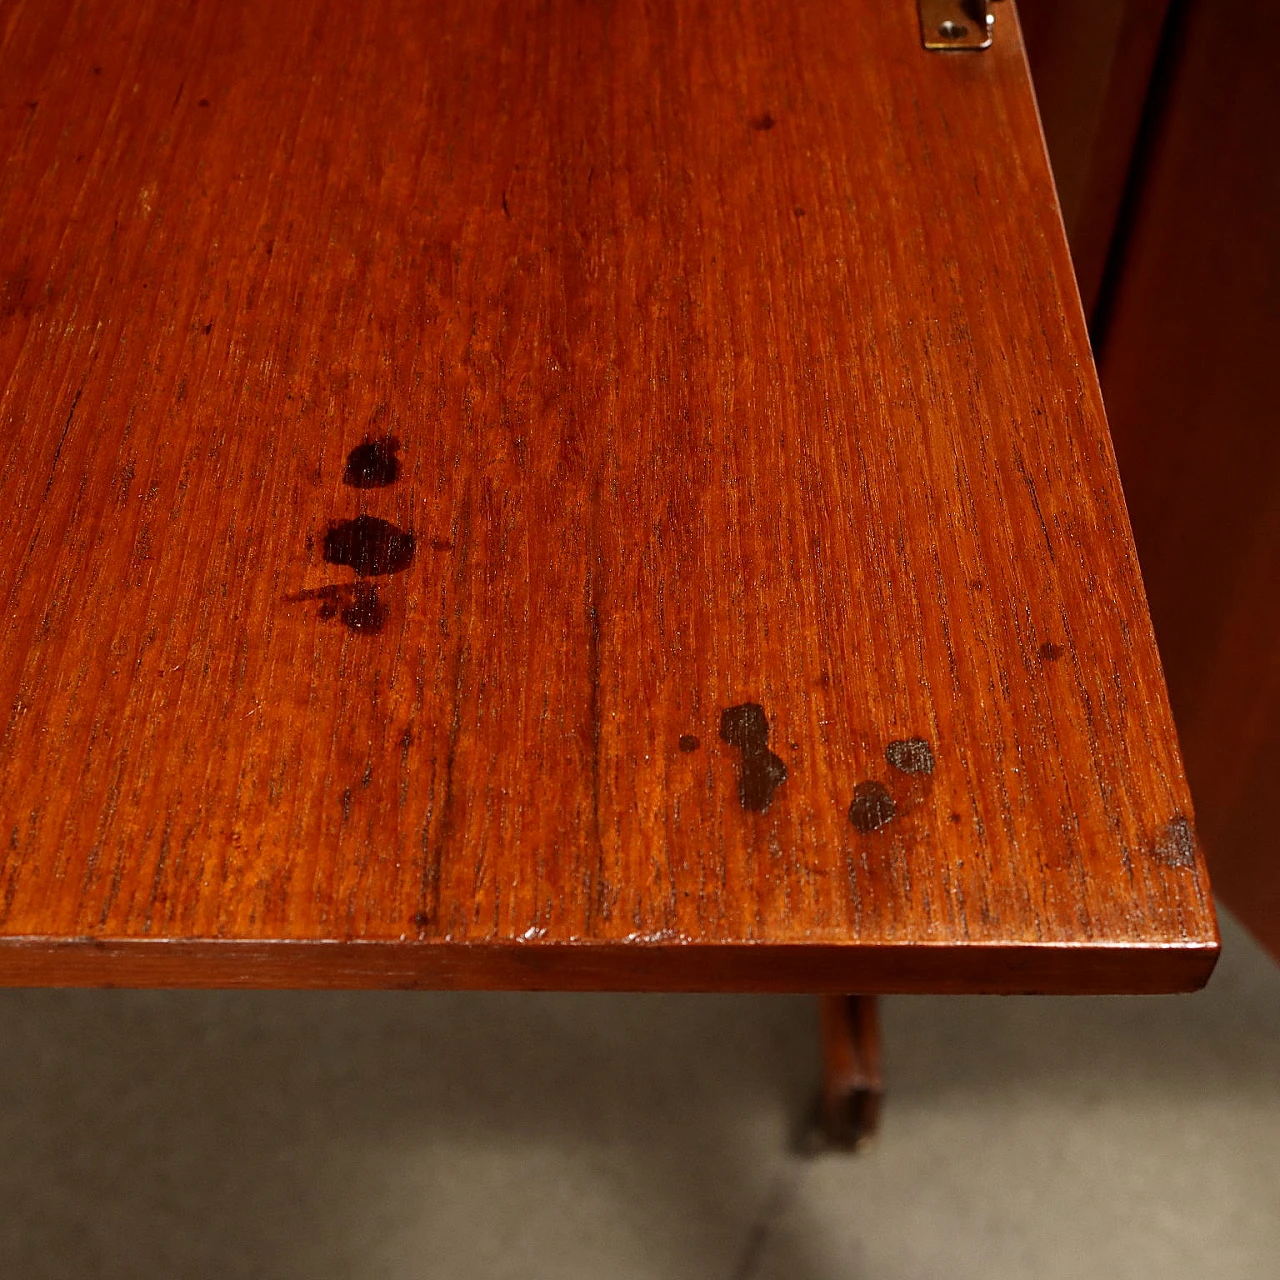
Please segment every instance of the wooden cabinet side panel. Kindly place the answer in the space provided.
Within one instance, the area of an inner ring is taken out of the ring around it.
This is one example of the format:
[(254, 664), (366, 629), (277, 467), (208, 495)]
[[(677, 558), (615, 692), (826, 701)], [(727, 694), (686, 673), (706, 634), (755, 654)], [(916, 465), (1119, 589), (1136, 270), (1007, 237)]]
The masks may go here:
[(1201, 1), (1188, 6), (1174, 81), (1143, 190), (1100, 362), (1117, 452), (1215, 889), (1261, 940), (1280, 956), (1280, 833), (1275, 814), (1280, 751), (1280, 310), (1280, 97), (1275, 90), (1274, 51), (1257, 35), (1275, 21), (1269, 4), (1248, 0), (1225, 20), (1219, 6)]

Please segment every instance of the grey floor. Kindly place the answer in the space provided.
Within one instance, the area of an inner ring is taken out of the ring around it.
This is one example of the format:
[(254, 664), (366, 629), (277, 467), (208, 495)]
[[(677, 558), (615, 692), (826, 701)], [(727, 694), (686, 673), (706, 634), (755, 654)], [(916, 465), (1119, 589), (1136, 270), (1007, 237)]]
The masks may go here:
[(698, 1280), (1139, 1277), (1280, 1278), (1280, 971), (1227, 919), (1224, 958), (1207, 992), (1193, 997), (1125, 999), (900, 998), (884, 1004), (891, 1095), (878, 1145), (861, 1156), (796, 1156), (788, 1143), (814, 1083), (815, 1010), (808, 998), (736, 997), (0, 992), (0, 1277), (332, 1278), (645, 1277)]

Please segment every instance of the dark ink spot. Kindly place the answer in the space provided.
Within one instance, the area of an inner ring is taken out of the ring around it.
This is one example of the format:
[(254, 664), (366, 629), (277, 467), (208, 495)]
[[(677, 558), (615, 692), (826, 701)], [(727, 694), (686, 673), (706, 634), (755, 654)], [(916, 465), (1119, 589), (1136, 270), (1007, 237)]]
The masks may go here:
[(804, 208), (800, 206), (795, 206), (794, 211), (794, 215), (798, 218), (802, 218), (806, 216), (806, 212)]
[(331, 524), (324, 537), (324, 559), (327, 563), (349, 566), (361, 577), (386, 575), (404, 571), (412, 563), (416, 545), (415, 535), (380, 518), (362, 514), (352, 519)]
[(210, 334), (213, 326), (212, 322), (208, 322), (203, 327), (203, 331), (206, 336)]
[(394, 483), (399, 475), (399, 462), (396, 455), (401, 443), (395, 436), (386, 436), (375, 439), (369, 439), (349, 452), (343, 478), (346, 485), (357, 488), (371, 488), (386, 487)]
[(699, 738), (694, 735), (686, 734), (679, 737), (678, 745), (681, 752), (690, 753), (698, 750), (701, 744)]
[(723, 741), (739, 749), (742, 758), (739, 781), (739, 797), (744, 810), (766, 812), (777, 788), (788, 778), (786, 763), (767, 747), (768, 723), (763, 707), (754, 703), (745, 703), (725, 709), (722, 713), (720, 735)]
[(378, 587), (373, 583), (357, 582), (354, 586), (352, 601), (342, 609), (341, 616), (343, 622), (351, 631), (374, 633), (380, 632), (385, 625), (387, 612), (384, 604), (378, 599)]
[(867, 781), (857, 785), (854, 790), (854, 797), (849, 810), (849, 819), (856, 829), (864, 833), (876, 831), (891, 821), (896, 815), (897, 807), (893, 798), (884, 784), (877, 781)]
[(885, 750), (885, 757), (888, 764), (902, 773), (913, 775), (930, 775), (935, 767), (935, 760), (930, 746), (924, 739), (916, 737), (904, 740), (896, 740), (889, 743)]
[(359, 632), (376, 633), (382, 630), (387, 616), (386, 608), (379, 598), (376, 584), (357, 581), (353, 584), (332, 585), (301, 592), (285, 597), (287, 602), (294, 603), (316, 600), (321, 601), (318, 616), (323, 620), (330, 620), (338, 616), (349, 629)]
[(431, 924), (431, 918), (430, 914), (424, 911), (420, 911), (414, 914), (413, 921), (414, 925), (420, 929), (427, 929)]
[(1052, 642), (1046, 642), (1039, 647), (1039, 655), (1042, 661), (1047, 662), (1056, 662), (1063, 656), (1064, 650), (1062, 646)]
[(1190, 822), (1183, 814), (1178, 814), (1158, 832), (1154, 850), (1156, 858), (1167, 865), (1174, 867), (1189, 867), (1195, 865), (1196, 839)]
[(511, 217), (506, 193), (504, 190), (502, 197), (501, 206), (504, 214), (507, 218)]
[(776, 122), (770, 113), (766, 111), (760, 115), (749, 119), (748, 123), (750, 128), (757, 131), (766, 131), (770, 130), (774, 127)]
[(199, 99), (197, 104), (199, 107), (206, 108), (210, 106), (209, 100), (205, 98)]
[(961, 816), (959, 813), (952, 812), (949, 816), (949, 820), (954, 824), (958, 824), (962, 821)]
[(96, 65), (92, 67), (92, 71), (94, 75), (99, 75), (103, 72), (101, 66)]
[(746, 703), (727, 708), (722, 712), (720, 735), (725, 742), (737, 747), (745, 753), (758, 754), (767, 742), (768, 722), (762, 705), (753, 703)]

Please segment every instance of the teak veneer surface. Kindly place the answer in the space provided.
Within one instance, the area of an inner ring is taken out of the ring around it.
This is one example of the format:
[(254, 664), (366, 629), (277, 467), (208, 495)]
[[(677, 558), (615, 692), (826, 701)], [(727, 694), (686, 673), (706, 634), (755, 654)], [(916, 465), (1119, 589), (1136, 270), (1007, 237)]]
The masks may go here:
[(986, 54), (925, 53), (912, 0), (378, 3), (38, 3), (11, 3), (3, 17), (0, 383), (0, 637), (0, 978), (12, 982), (935, 990), (1160, 990), (1200, 984), (1216, 956), (1215, 919), (1012, 6)]

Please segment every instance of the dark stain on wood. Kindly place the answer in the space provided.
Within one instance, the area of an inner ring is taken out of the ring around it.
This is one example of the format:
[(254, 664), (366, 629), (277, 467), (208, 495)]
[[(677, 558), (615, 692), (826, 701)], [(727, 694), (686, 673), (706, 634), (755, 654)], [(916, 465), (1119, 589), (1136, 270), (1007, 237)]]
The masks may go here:
[(882, 782), (872, 780), (860, 783), (855, 787), (853, 800), (849, 810), (849, 820), (856, 829), (864, 833), (873, 832), (888, 824), (897, 815), (897, 806), (887, 787)]
[(1064, 653), (1063, 647), (1050, 641), (1046, 641), (1039, 648), (1039, 657), (1044, 662), (1055, 662), (1061, 659)]
[(377, 584), (357, 581), (354, 585), (351, 601), (341, 609), (341, 619), (349, 629), (358, 632), (376, 633), (381, 631), (385, 624), (387, 613), (385, 604), (379, 599)]
[(1174, 867), (1193, 867), (1196, 861), (1196, 839), (1192, 825), (1184, 814), (1176, 814), (1158, 833), (1154, 848), (1155, 857), (1163, 864)]
[(685, 734), (680, 736), (678, 742), (679, 750), (685, 753), (689, 753), (697, 751), (701, 745), (700, 740), (697, 736), (690, 734)]
[(889, 743), (885, 750), (886, 761), (893, 768), (905, 774), (914, 775), (931, 775), (935, 767), (935, 761), (930, 745), (922, 738), (914, 737), (909, 739), (895, 740)]
[(347, 457), (343, 480), (346, 485), (357, 488), (377, 488), (390, 486), (398, 479), (400, 467), (397, 453), (400, 447), (400, 440), (394, 436), (385, 436), (374, 439), (369, 439), (352, 449)]
[(354, 518), (331, 524), (325, 535), (323, 557), (327, 563), (350, 567), (361, 577), (390, 575), (406, 570), (413, 561), (417, 543), (414, 534), (378, 517), (362, 514)]
[(750, 129), (757, 131), (768, 131), (773, 129), (776, 123), (775, 118), (767, 111), (759, 115), (751, 118), (748, 122)]
[(761, 704), (747, 702), (727, 708), (722, 712), (720, 734), (723, 740), (740, 751), (739, 797), (744, 809), (755, 812), (767, 811), (779, 786), (787, 780), (788, 772), (785, 762), (767, 746), (768, 722)]
[(357, 580), (354, 584), (333, 584), (292, 594), (285, 597), (286, 602), (295, 603), (317, 600), (321, 603), (317, 614), (323, 621), (338, 617), (350, 629), (357, 632), (376, 633), (382, 630), (387, 618), (387, 608), (380, 598), (378, 584)]

